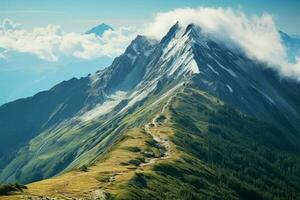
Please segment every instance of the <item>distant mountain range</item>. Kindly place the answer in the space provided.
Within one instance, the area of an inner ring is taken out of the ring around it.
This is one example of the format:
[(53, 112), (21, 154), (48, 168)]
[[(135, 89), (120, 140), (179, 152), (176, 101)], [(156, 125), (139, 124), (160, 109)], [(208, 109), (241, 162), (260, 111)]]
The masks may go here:
[[(241, 52), (233, 51), (225, 45), (204, 34), (199, 26), (192, 24), (181, 28), (177, 22), (159, 42), (143, 36), (137, 36), (120, 56), (107, 68), (81, 79), (73, 78), (56, 85), (48, 91), (41, 92), (31, 97), (5, 104), (0, 107), (0, 183), (28, 183), (26, 193), (16, 193), (14, 197), (26, 198), (121, 199), (297, 199), (300, 195), (300, 84), (292, 80), (280, 78), (277, 73), (268, 68), (258, 61), (251, 59)], [(281, 33), (286, 43), (290, 38)], [(101, 28), (93, 32), (98, 35)]]

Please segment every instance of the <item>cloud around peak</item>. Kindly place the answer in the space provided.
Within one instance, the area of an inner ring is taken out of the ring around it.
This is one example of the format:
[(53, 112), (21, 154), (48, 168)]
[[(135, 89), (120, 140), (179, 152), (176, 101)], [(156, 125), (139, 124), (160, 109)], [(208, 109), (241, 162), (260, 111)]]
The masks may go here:
[(158, 39), (167, 33), (168, 29), (178, 21), (180, 26), (185, 27), (192, 23), (200, 26), (204, 34), (206, 34), (214, 39), (222, 41), (229, 46), (237, 47), (246, 53), (250, 57), (258, 60), (267, 63), (267, 67), (273, 68), (279, 72), (283, 76), (287, 76), (299, 80), (300, 76), (299, 59), (297, 63), (289, 63), (287, 57), (286, 48), (282, 42), (278, 30), (271, 14), (267, 14), (248, 16), (240, 10), (234, 10), (230, 8), (213, 8), (201, 7), (199, 8), (181, 8), (166, 12), (158, 13), (148, 27), (146, 28), (145, 33), (150, 37)]

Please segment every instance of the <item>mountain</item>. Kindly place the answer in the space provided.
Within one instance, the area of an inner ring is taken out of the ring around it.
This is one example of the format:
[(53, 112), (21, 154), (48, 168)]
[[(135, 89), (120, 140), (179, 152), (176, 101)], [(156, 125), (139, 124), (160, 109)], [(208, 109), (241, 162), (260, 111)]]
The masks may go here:
[(92, 28), (84, 34), (94, 34), (98, 36), (102, 36), (105, 31), (109, 30), (113, 30), (113, 28), (106, 24), (102, 23), (103, 24), (100, 24)]
[(137, 36), (121, 56), (117, 57), (109, 67), (87, 77), (65, 81), (44, 92), (39, 93), (32, 97), (11, 102), (0, 107), (0, 140), (1, 164), (0, 182), (5, 183), (29, 183), (26, 193), (15, 193), (14, 198), (39, 198), (134, 199), (295, 199), (299, 198), (300, 164), (300, 128), (300, 85), (296, 81), (281, 78), (273, 71), (265, 67), (263, 63), (249, 58), (241, 52), (229, 48), (222, 42), (213, 39), (202, 32), (201, 27), (192, 24), (181, 28), (177, 22), (160, 41), (155, 41), (143, 36)]
[(289, 35), (281, 31), (279, 31), (279, 33), (284, 44), (287, 50), (287, 54), (290, 62), (296, 62), (295, 58), (300, 56), (300, 37), (297, 35)]

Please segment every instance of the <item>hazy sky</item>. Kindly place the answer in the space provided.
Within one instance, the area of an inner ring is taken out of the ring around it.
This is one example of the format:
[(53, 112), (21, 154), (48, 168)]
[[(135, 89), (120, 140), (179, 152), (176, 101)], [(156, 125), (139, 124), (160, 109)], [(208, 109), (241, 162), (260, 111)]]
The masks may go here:
[(51, 23), (62, 26), (67, 31), (85, 32), (90, 27), (103, 22), (109, 24), (114, 27), (124, 25), (138, 25), (150, 21), (155, 13), (169, 10), (181, 7), (198, 7), (203, 6), (240, 8), (244, 12), (248, 14), (261, 14), (265, 12), (272, 14), (279, 28), (284, 31), (291, 34), (300, 34), (300, 0), (243, 0), (237, 1), (233, 0), (229, 1), (223, 0), (138, 0), (109, 0), (105, 1), (99, 0), (86, 0), (82, 1), (66, 0), (53, 0), (49, 1), (35, 0), (0, 0), (0, 22), (7, 17), (15, 22), (22, 24), (25, 29), (30, 28), (44, 26)]

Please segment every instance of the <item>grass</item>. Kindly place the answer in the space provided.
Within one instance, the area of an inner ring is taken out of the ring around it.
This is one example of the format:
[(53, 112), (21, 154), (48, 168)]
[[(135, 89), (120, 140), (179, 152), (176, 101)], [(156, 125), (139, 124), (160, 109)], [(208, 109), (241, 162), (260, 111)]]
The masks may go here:
[[(167, 116), (171, 121), (156, 128), (152, 126), (152, 133), (163, 136), (167, 135), (172, 138), (171, 149), (171, 158), (157, 163), (146, 170), (135, 172), (132, 178), (125, 183), (120, 185), (122, 190), (111, 195), (116, 199), (242, 199), (296, 199), (299, 195), (299, 188), (297, 184), (299, 177), (299, 158), (292, 147), (280, 132), (272, 126), (248, 117), (228, 107), (217, 99), (195, 89), (188, 89), (180, 93), (172, 104)], [(286, 162), (296, 170), (288, 172), (281, 167)], [(283, 141), (290, 147), (279, 145), (278, 141)], [(147, 142), (149, 146), (156, 146), (151, 140)]]
[[(151, 172), (146, 171), (135, 175), (126, 185), (126, 193), (115, 197), (118, 199), (232, 199), (297, 199), (299, 195), (299, 179), (300, 165), (299, 150), (286, 140), (285, 135), (271, 125), (250, 118), (225, 105), (218, 100), (200, 91), (189, 88), (178, 95), (170, 110), (171, 123), (166, 125), (172, 129), (173, 152), (180, 156), (156, 164)], [(288, 171), (283, 167), (287, 164), (294, 169)]]
[[(100, 188), (110, 193), (114, 197), (125, 192), (127, 183), (134, 177), (136, 172), (142, 170), (147, 171), (151, 171), (152, 167), (151, 165), (146, 166), (142, 169), (138, 169), (138, 165), (148, 159), (149, 159), (144, 152), (153, 152), (153, 157), (159, 157), (160, 155), (159, 145), (152, 139), (152, 137), (144, 132), (143, 127), (139, 128), (138, 124), (146, 122), (145, 119), (150, 120), (164, 103), (157, 104), (153, 107), (150, 107), (152, 99), (144, 103), (147, 106), (139, 107), (131, 114), (125, 117), (124, 123), (131, 124), (135, 124), (136, 128), (131, 128), (124, 131), (119, 139), (110, 149), (110, 150), (97, 160), (91, 166), (84, 165), (78, 168), (80, 170), (73, 170), (49, 179), (28, 184), (28, 190), (22, 195), (43, 196), (63, 198), (67, 196), (80, 198), (89, 196), (87, 195), (95, 190)], [(171, 133), (171, 129), (167, 127), (163, 131), (163, 129), (152, 128), (155, 134), (164, 136)]]
[[(67, 196), (77, 197), (79, 198), (86, 197), (90, 192), (99, 188), (110, 191), (113, 193), (118, 191), (119, 189), (115, 190), (115, 187), (130, 180), (134, 175), (136, 168), (141, 162), (145, 162), (145, 157), (143, 153), (146, 149), (153, 148), (147, 145), (146, 141), (150, 139), (150, 136), (146, 134), (141, 128), (135, 128), (126, 131), (120, 140), (112, 147), (111, 151), (93, 165), (88, 167), (89, 166), (84, 165), (77, 170), (68, 172), (62, 175), (56, 177), (33, 183), (27, 185), (28, 190), (22, 195), (43, 196), (63, 198)], [(110, 182), (113, 176), (114, 181)], [(121, 163), (129, 163), (125, 165)]]

